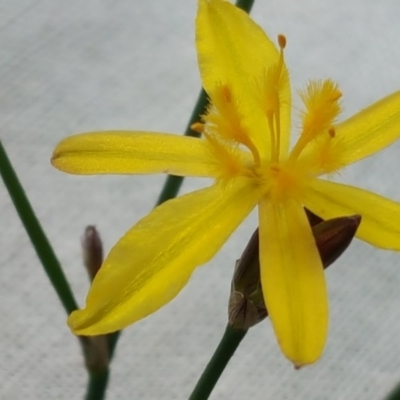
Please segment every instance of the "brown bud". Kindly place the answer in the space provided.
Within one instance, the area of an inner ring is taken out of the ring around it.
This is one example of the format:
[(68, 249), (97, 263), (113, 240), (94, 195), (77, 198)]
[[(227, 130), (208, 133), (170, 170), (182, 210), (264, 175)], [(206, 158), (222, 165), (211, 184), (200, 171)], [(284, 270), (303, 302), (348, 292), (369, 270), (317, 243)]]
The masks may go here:
[(259, 260), (259, 235), (257, 229), (253, 234), (240, 259), (236, 261), (235, 269), (231, 287), (231, 294), (229, 299), (228, 312), (228, 317), (229, 323), (233, 328), (238, 329), (246, 330), (263, 320), (267, 315), (261, 288)]
[[(261, 285), (260, 277), (259, 254), (259, 237), (257, 229), (253, 234), (240, 259), (236, 262), (228, 308), (228, 314), (229, 324), (236, 329), (246, 330), (262, 321), (268, 314), (264, 301)], [(324, 268), (326, 268), (330, 265), (343, 253), (350, 243), (354, 236), (362, 218), (358, 215), (346, 217), (340, 217), (325, 221), (320, 218), (306, 209), (306, 213), (313, 231), (316, 243)]]
[(96, 372), (105, 370), (108, 366), (109, 362), (108, 341), (107, 335), (100, 335), (96, 336), (79, 336), (83, 349), (84, 356), (86, 368), (92, 372)]
[[(82, 346), (86, 366), (89, 371), (94, 372), (104, 371), (108, 366), (109, 362), (108, 339), (107, 335), (100, 335), (96, 336), (78, 336), (79, 339)], [(91, 281), (94, 279), (103, 262), (103, 248), (101, 239), (95, 227), (90, 225), (86, 227), (81, 239), (83, 261)]]
[(322, 262), (325, 268), (332, 264), (344, 252), (351, 242), (354, 237), (359, 225), (361, 221), (361, 215), (355, 215), (353, 216), (336, 218), (319, 223), (313, 227), (313, 232)]
[(89, 275), (91, 281), (92, 281), (100, 268), (102, 264), (103, 260), (103, 248), (101, 240), (95, 226), (87, 226), (81, 240), (82, 249), (83, 257), (83, 261)]

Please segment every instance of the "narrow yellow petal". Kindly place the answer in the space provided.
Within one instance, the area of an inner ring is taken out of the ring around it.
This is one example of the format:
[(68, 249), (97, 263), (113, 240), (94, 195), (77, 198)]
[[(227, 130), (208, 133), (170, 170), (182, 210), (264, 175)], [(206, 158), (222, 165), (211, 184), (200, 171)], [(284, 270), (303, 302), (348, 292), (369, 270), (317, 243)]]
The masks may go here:
[(375, 246), (387, 249), (400, 250), (400, 204), (378, 195), (374, 193), (350, 186), (317, 179), (311, 181), (306, 194), (305, 203), (306, 207), (319, 216), (325, 219), (341, 216), (358, 214), (362, 217), (360, 225), (356, 234), (357, 237)]
[(371, 155), (390, 145), (400, 137), (400, 90), (382, 99), (348, 119), (338, 124), (334, 127), (335, 133), (335, 140), (342, 142), (342, 150), (340, 156), (340, 163), (345, 165), (353, 163)]
[[(200, 72), (204, 88), (211, 98), (223, 88), (228, 88), (230, 93), (235, 97), (235, 106), (238, 114), (241, 118), (240, 128), (248, 134), (258, 150), (261, 157), (269, 156), (271, 141), (268, 123), (265, 117), (264, 101), (260, 93), (260, 87), (265, 80), (265, 76), (271, 68), (274, 68), (279, 61), (279, 53), (275, 46), (259, 26), (243, 11), (228, 2), (219, 0), (200, 0), (196, 26), (196, 43)], [(281, 101), (280, 119), (280, 131), (282, 135), (280, 141), (280, 154), (286, 154), (289, 145), (290, 109), (290, 87), (287, 79), (287, 84), (281, 86), (282, 92), (278, 96), (286, 101)]]
[(72, 313), (68, 322), (74, 333), (82, 335), (96, 335), (116, 331), (151, 314), (174, 298), (186, 284), (195, 268), (209, 261), (225, 242), (232, 233), (257, 204), (260, 196), (259, 190), (250, 180), (241, 178), (226, 185), (217, 184), (208, 188), (196, 191), (164, 203), (140, 221), (120, 239), (111, 251), (93, 282), (87, 298), (86, 308)]
[(97, 132), (80, 134), (69, 137), (61, 141), (55, 149), (51, 161), (53, 166), (65, 172), (73, 174), (142, 174), (163, 173), (184, 176), (215, 176), (218, 165), (205, 140), (190, 137), (159, 133), (119, 131), (111, 131), (109, 132)]
[(312, 232), (302, 206), (291, 199), (284, 203), (273, 203), (267, 198), (261, 201), (259, 210), (260, 226), (260, 245), (261, 279), (265, 301), (278, 342), (284, 354), (297, 366), (313, 363), (320, 357), (326, 341), (328, 325), (328, 307), (326, 283), (322, 265)]
[(261, 77), (267, 67), (278, 61), (279, 54), (276, 48), (263, 31), (244, 11), (225, 1), (217, 0), (200, 0), (198, 15), (196, 23), (196, 40), (200, 71), (204, 88), (208, 92), (212, 92), (215, 87), (227, 82), (248, 90), (247, 85), (251, 82), (254, 90), (254, 77)]

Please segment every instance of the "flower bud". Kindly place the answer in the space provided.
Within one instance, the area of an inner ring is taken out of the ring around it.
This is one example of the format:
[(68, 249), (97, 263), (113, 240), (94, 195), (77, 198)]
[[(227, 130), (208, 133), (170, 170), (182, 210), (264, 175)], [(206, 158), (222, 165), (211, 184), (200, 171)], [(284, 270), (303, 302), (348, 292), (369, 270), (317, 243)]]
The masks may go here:
[[(97, 336), (79, 336), (79, 337), (83, 350), (86, 368), (92, 372), (102, 371), (108, 368), (109, 360), (108, 339), (107, 335), (99, 335)], [(95, 226), (88, 225), (85, 229), (84, 233), (81, 239), (83, 261), (91, 281), (94, 279), (103, 262), (103, 249), (102, 242)]]
[(90, 225), (86, 227), (86, 228), (81, 240), (83, 259), (83, 261), (89, 275), (91, 281), (92, 281), (100, 268), (102, 264), (103, 260), (103, 249), (101, 240), (99, 235), (95, 227)]
[[(259, 251), (259, 237), (257, 229), (252, 236), (240, 259), (236, 262), (228, 308), (228, 315), (229, 323), (233, 328), (246, 330), (260, 322), (268, 315), (263, 296), (260, 278)], [(316, 243), (324, 268), (326, 268), (334, 262), (345, 250), (352, 240), (361, 221), (361, 217), (358, 215), (336, 218), (325, 221), (310, 212), (306, 210)]]
[(326, 268), (339, 258), (349, 245), (354, 237), (361, 221), (361, 215), (355, 215), (353, 216), (336, 218), (321, 222), (314, 226), (313, 227), (313, 232), (316, 242), (316, 243), (324, 268)]

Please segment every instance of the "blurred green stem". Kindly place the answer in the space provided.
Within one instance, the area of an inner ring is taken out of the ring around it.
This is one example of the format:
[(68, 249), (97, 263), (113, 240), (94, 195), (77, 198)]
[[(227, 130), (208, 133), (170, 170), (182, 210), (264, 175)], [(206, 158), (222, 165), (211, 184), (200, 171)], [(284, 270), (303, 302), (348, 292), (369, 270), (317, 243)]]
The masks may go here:
[[(176, 197), (179, 191), (183, 181), (184, 177), (178, 176), (168, 175), (165, 181), (155, 206), (157, 206), (170, 199)], [(206, 93), (202, 89), (199, 95), (195, 106), (186, 128), (184, 135), (186, 136), (197, 137), (201, 135), (191, 129), (192, 124), (199, 121), (201, 115), (205, 113), (208, 103), (208, 99)]]
[[(0, 173), (16, 210), (46, 273), (49, 279), (68, 315), (78, 307), (60, 264), (37, 218), (14, 169), (0, 140)], [(103, 399), (107, 385), (109, 371), (106, 367), (104, 370), (96, 372), (89, 371), (89, 379), (86, 400), (99, 400)], [(85, 343), (83, 339), (78, 337), (84, 350), (85, 348)]]
[(60, 264), (37, 218), (27, 197), (15, 172), (4, 148), (0, 140), (0, 173), (13, 203), (20, 218), (48, 277), (67, 313), (68, 314), (78, 308), (72, 292), (64, 274)]
[(215, 352), (206, 367), (198, 382), (188, 400), (206, 400), (209, 396), (214, 388), (222, 373), (244, 337), (246, 336), (247, 330), (235, 329), (229, 325), (227, 325), (225, 332)]
[(385, 396), (385, 400), (400, 400), (400, 382), (389, 394), (386, 398)]
[(109, 369), (107, 368), (102, 371), (94, 372), (89, 370), (89, 377), (88, 388), (86, 394), (85, 400), (100, 400), (104, 398), (106, 392), (109, 376)]

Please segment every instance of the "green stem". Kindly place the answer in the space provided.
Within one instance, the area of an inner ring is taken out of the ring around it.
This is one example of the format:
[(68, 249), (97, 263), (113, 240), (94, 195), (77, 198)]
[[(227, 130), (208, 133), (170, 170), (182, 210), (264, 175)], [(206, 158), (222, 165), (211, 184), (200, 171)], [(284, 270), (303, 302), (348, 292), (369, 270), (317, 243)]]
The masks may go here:
[(398, 384), (389, 394), (386, 398), (385, 396), (385, 400), (400, 400), (400, 384)]
[(198, 382), (188, 400), (206, 400), (209, 396), (223, 372), (229, 361), (235, 352), (247, 332), (246, 330), (235, 329), (228, 325), (222, 338), (215, 352), (206, 367)]
[[(183, 181), (184, 177), (178, 176), (168, 175), (165, 181), (155, 206), (158, 206), (164, 202), (177, 196)], [(197, 137), (200, 135), (191, 129), (192, 124), (199, 121), (201, 115), (203, 115), (206, 111), (207, 106), (209, 102), (206, 93), (202, 89), (199, 95), (197, 101), (186, 128), (184, 135), (187, 136)]]
[(27, 197), (15, 172), (4, 148), (0, 140), (0, 174), (8, 191), (12, 201), (39, 258), (60, 300), (68, 314), (77, 309), (78, 307), (60, 264), (39, 222)]
[(109, 368), (98, 372), (92, 372), (94, 371), (89, 372), (89, 377), (88, 388), (86, 394), (85, 400), (100, 400), (104, 399), (107, 387), (109, 376)]
[(236, 5), (237, 7), (242, 9), (243, 10), (248, 13), (250, 13), (252, 7), (254, 3), (254, 0), (237, 0)]

